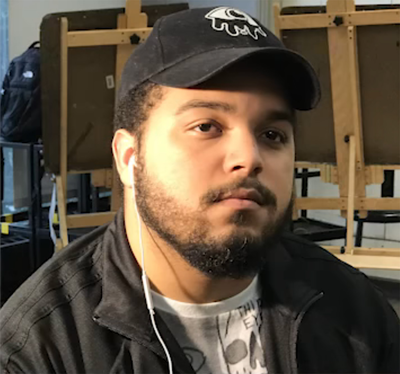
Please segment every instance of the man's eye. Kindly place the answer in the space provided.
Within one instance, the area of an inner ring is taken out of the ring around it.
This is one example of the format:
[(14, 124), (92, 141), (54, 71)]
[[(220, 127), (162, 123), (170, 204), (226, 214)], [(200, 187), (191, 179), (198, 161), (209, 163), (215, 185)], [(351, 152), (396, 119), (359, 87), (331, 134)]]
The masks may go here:
[(277, 131), (273, 130), (269, 130), (264, 133), (263, 134), (266, 140), (276, 143), (285, 143), (287, 139), (285, 135)]
[(215, 125), (211, 123), (203, 123), (201, 124), (196, 126), (195, 128), (197, 132), (205, 133), (216, 132), (221, 132), (219, 128)]

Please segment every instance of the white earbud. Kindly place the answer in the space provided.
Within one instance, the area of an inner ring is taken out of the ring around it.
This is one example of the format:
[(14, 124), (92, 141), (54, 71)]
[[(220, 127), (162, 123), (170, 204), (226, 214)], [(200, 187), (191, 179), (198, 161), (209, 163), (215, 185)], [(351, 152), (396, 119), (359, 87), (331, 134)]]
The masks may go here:
[(134, 183), (135, 185), (134, 178), (134, 167), (138, 167), (137, 166), (136, 160), (134, 155), (132, 155), (129, 161), (128, 165), (130, 177), (131, 186), (134, 191)]
[(132, 167), (135, 166), (133, 167), (137, 167), (137, 165), (135, 155), (132, 155), (129, 161), (129, 165)]

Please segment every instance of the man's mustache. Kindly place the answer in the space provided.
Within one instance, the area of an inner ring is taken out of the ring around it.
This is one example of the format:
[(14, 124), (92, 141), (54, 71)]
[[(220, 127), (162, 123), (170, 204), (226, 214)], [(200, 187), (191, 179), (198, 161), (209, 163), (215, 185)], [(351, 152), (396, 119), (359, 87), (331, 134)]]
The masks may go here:
[(277, 207), (277, 199), (275, 194), (269, 189), (263, 185), (256, 179), (250, 179), (248, 178), (235, 181), (231, 183), (208, 191), (201, 199), (201, 206), (208, 206), (215, 203), (215, 202), (219, 201), (220, 196), (228, 194), (233, 193), (239, 189), (254, 189), (260, 194), (261, 198), (261, 205), (268, 206)]

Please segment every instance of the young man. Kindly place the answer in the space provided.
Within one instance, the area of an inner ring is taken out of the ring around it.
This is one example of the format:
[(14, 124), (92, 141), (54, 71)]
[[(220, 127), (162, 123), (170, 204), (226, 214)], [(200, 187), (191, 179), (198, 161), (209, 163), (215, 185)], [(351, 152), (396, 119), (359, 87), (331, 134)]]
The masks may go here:
[(291, 212), (294, 160), (295, 110), (311, 110), (319, 101), (319, 85), (315, 72), (304, 58), (286, 49), (271, 32), (243, 12), (228, 8), (189, 10), (160, 19), (146, 42), (137, 48), (127, 63), (122, 77), (115, 122), (116, 129), (112, 149), (124, 191), (124, 206), (112, 223), (71, 244), (40, 269), (6, 304), (1, 317), (1, 364), (5, 373), (327, 373), (361, 372), (368, 373), (399, 372), (399, 322), (393, 310), (365, 276), (317, 246), (286, 233), (284, 229)]

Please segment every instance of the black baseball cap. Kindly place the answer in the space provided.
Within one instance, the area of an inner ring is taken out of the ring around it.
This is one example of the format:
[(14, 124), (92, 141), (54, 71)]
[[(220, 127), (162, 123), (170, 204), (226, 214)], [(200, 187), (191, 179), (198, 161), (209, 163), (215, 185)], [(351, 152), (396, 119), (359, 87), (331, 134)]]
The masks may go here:
[(227, 7), (189, 9), (160, 18), (155, 24), (152, 31), (146, 41), (137, 47), (128, 60), (123, 70), (118, 99), (123, 100), (135, 87), (148, 80), (163, 86), (182, 88), (194, 87), (208, 80), (237, 62), (250, 58), (259, 58), (266, 63), (266, 69), (273, 72), (283, 84), (293, 108), (299, 110), (309, 110), (315, 107), (320, 99), (320, 87), (318, 78), (311, 64), (299, 54), (286, 48), (283, 44), (275, 35), (256, 20), (240, 10)]

